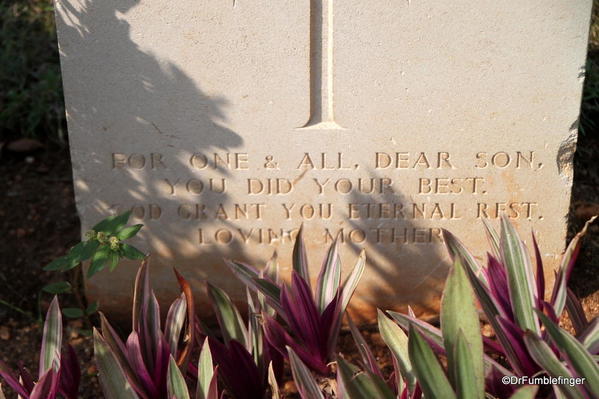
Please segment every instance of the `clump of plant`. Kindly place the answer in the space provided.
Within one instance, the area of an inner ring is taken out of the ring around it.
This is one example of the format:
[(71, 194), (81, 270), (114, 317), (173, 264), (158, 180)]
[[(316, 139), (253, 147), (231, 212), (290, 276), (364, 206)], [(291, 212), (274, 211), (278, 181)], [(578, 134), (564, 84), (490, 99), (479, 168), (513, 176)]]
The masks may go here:
[[(535, 254), (536, 268), (532, 266), (526, 247), (507, 218), (501, 220), (501, 231), (498, 235), (489, 225), (485, 224), (493, 253), (488, 255), (487, 267), (480, 266), (471, 253), (449, 232), (444, 232), (445, 241), (454, 260), (464, 265), (465, 272), (483, 311), (495, 334), (495, 339), (484, 337), (487, 391), (495, 397), (507, 397), (512, 391), (511, 387), (502, 383), (500, 378), (507, 376), (529, 377), (541, 374), (564, 377), (587, 376), (587, 381), (593, 381), (598, 369), (596, 362), (587, 362), (584, 369), (579, 366), (581, 359), (588, 359), (597, 353), (599, 335), (596, 321), (588, 322), (576, 297), (567, 290), (567, 282), (580, 248), (580, 241), (591, 221), (584, 228), (569, 244), (557, 272), (555, 284), (549, 301), (544, 300), (545, 284), (540, 253), (534, 235), (532, 240)], [(406, 331), (417, 326), (425, 339), (437, 353), (450, 356), (444, 332), (429, 324), (415, 318), (413, 314), (406, 315), (393, 312), (388, 312)], [(569, 398), (594, 397), (599, 393), (592, 383), (574, 386), (565, 383), (552, 386), (556, 396), (564, 395)], [(568, 342), (569, 333), (557, 326), (562, 313), (567, 307), (577, 330), (578, 340), (573, 337)], [(574, 354), (565, 350), (563, 344), (572, 341), (578, 352)], [(504, 367), (494, 360), (500, 358), (509, 367)], [(442, 311), (441, 323), (443, 328), (443, 315), (448, 313)]]
[[(415, 323), (410, 323), (406, 332), (380, 310), (378, 320), (380, 333), (390, 350), (395, 372), (386, 380), (378, 365), (375, 357), (353, 322), (349, 320), (350, 329), (358, 348), (362, 361), (361, 369), (344, 360), (342, 356), (337, 356), (337, 388), (334, 394), (322, 391), (317, 380), (292, 349), (288, 348), (292, 373), (302, 399), (324, 399), (335, 398), (354, 399), (375, 398), (379, 399), (460, 398), (493, 398), (486, 390), (486, 375), (498, 364), (483, 353), (483, 345), (474, 293), (462, 264), (456, 260), (447, 280), (441, 306), (441, 343), (430, 339), (429, 332)], [(516, 390), (510, 398), (533, 399), (538, 390), (538, 386), (527, 386)]]
[(343, 317), (348, 304), (362, 275), (365, 265), (365, 254), (361, 253), (355, 266), (343, 284), (341, 282), (341, 265), (337, 240), (330, 246), (318, 276), (315, 293), (312, 289), (305, 247), (300, 228), (293, 251), (293, 269), (290, 285), (279, 283), (266, 276), (262, 275), (253, 267), (239, 262), (231, 261), (226, 262), (234, 273), (251, 289), (263, 295), (266, 301), (275, 311), (278, 319), (267, 313), (263, 313), (264, 333), (267, 340), (283, 357), (289, 357), (288, 346), (312, 370), (323, 376), (329, 376), (329, 363), (335, 359), (334, 355)]
[(146, 255), (125, 241), (134, 237), (144, 225), (140, 224), (127, 226), (131, 211), (122, 214), (108, 217), (97, 224), (85, 235), (87, 239), (72, 247), (67, 254), (56, 259), (46, 266), (43, 270), (70, 273), (69, 279), (51, 283), (42, 288), (43, 291), (55, 295), (60, 294), (73, 293), (79, 305), (78, 309), (74, 307), (63, 309), (64, 315), (70, 318), (86, 318), (90, 326), (89, 317), (98, 310), (98, 303), (87, 304), (81, 290), (81, 266), (84, 261), (91, 260), (86, 276), (89, 278), (108, 266), (111, 271), (115, 269), (122, 258), (136, 260), (143, 259)]
[[(214, 361), (219, 369), (219, 377), (230, 396), (236, 399), (246, 399), (263, 398), (268, 395), (268, 391), (275, 392), (278, 388), (277, 380), (281, 378), (283, 371), (283, 359), (280, 354), (264, 336), (262, 325), (263, 314), (273, 315), (274, 311), (266, 302), (264, 296), (260, 294), (256, 295), (247, 290), (248, 320), (246, 324), (239, 311), (224, 291), (208, 283), (208, 293), (219, 324), (222, 337), (222, 342), (212, 333), (208, 340)], [(276, 283), (280, 283), (276, 253), (273, 257), (259, 273), (262, 278), (267, 277)]]
[[(124, 343), (106, 318), (101, 313), (101, 332), (94, 329), (94, 342), (95, 354), (98, 364), (100, 381), (105, 394), (109, 399), (117, 396), (110, 396), (124, 387), (132, 394), (126, 397), (139, 397), (145, 399), (160, 399), (165, 397), (169, 391), (169, 378), (179, 378), (178, 373), (186, 374), (195, 339), (195, 314), (193, 297), (189, 283), (175, 270), (182, 293), (170, 306), (163, 331), (161, 326), (159, 305), (150, 284), (149, 270), (147, 260), (144, 260), (137, 274), (135, 282), (132, 317), (132, 331)], [(177, 367), (177, 372), (172, 367)]]
[[(269, 311), (262, 298), (255, 301), (248, 295), (252, 312), (246, 326), (238, 310), (225, 292), (209, 284), (209, 294), (221, 328), (222, 343), (216, 334), (202, 327), (195, 314), (190, 285), (176, 272), (183, 293), (170, 307), (163, 333), (160, 324), (158, 303), (150, 286), (149, 268), (145, 260), (138, 272), (135, 284), (133, 319), (133, 329), (126, 342), (122, 341), (105, 317), (101, 314), (102, 332), (94, 330), (94, 344), (102, 388), (107, 398), (141, 398), (145, 399), (172, 398), (188, 398), (217, 399), (226, 393), (227, 397), (238, 399), (252, 399), (265, 398), (269, 392), (277, 392), (276, 374), (281, 374), (282, 358), (264, 339), (256, 310)], [(197, 362), (191, 358), (195, 349), (202, 347)], [(262, 273), (271, 269), (267, 266)]]
[[(13, 372), (5, 363), (0, 360), (0, 375), (6, 383), (20, 398), (29, 399), (55, 399), (60, 395), (65, 399), (77, 399), (81, 374), (75, 351), (69, 344), (63, 352), (62, 347), (62, 340), (63, 334), (61, 313), (58, 300), (55, 296), (47, 312), (44, 328), (40, 354), (38, 378), (34, 378), (27, 368), (20, 367), (18, 372)], [(0, 388), (0, 397), (4, 398), (1, 386)]]

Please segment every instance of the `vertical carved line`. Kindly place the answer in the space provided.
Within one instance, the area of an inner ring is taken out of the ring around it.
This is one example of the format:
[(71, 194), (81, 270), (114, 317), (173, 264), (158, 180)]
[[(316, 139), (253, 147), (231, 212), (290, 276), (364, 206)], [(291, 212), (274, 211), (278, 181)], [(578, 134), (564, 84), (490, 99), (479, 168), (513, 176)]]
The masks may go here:
[(301, 129), (342, 129), (334, 120), (333, 85), (333, 37), (334, 33), (333, 20), (333, 0), (310, 0), (310, 119)]

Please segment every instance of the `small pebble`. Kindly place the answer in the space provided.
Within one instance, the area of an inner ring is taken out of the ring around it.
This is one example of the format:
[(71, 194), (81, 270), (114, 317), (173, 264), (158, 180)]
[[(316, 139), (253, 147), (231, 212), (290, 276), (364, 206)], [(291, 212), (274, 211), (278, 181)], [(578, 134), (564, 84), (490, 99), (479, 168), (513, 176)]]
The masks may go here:
[(0, 326), (0, 339), (5, 340), (9, 340), (11, 336), (9, 327), (4, 326)]

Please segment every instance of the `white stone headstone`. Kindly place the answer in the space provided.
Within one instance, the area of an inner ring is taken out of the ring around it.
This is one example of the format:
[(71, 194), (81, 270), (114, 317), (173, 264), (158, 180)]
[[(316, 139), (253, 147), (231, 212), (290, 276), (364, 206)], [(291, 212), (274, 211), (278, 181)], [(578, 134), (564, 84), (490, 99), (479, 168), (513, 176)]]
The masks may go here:
[[(495, 220), (504, 211), (527, 237), (531, 227), (537, 231), (549, 275), (564, 246), (572, 173), (591, 0), (454, 1), (406, 0), (313, 0), (307, 1), (241, 0), (56, 0), (59, 38), (77, 202), (84, 231), (109, 214), (130, 209), (145, 226), (134, 244), (152, 254), (154, 284), (161, 299), (170, 301), (179, 292), (170, 268), (175, 265), (197, 288), (207, 278), (241, 300), (245, 294), (221, 261), (225, 256), (262, 267), (276, 248), (284, 272), (289, 273), (293, 238), (303, 222), (313, 277), (334, 235), (342, 240), (344, 274), (350, 270), (360, 248), (367, 250), (368, 268), (353, 303), (354, 312), (368, 320), (376, 308), (397, 308), (409, 304), (426, 313), (435, 312), (448, 264), (439, 229), (450, 229), (481, 257), (488, 248), (480, 218)], [(110, 312), (127, 314), (136, 264), (124, 263), (113, 273), (104, 272), (88, 281), (88, 294)]]

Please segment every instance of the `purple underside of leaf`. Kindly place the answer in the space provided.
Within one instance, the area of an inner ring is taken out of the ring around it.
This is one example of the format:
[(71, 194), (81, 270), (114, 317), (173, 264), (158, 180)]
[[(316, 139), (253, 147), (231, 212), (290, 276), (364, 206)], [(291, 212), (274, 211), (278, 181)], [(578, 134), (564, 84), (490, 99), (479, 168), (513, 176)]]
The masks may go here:
[(495, 397), (500, 398), (508, 398), (514, 390), (511, 385), (501, 382), (504, 375), (500, 371), (493, 367), (488, 373), (485, 378), (485, 383), (486, 391), (491, 394)]
[(153, 291), (150, 291), (147, 305), (142, 308), (141, 317), (141, 323), (140, 330), (138, 330), (143, 357), (149, 370), (155, 370), (155, 365), (154, 363), (157, 356), (157, 350), (159, 343), (161, 331), (160, 320), (160, 312), (158, 303)]
[(287, 358), (288, 354), (285, 348), (287, 346), (291, 347), (294, 351), (308, 367), (322, 375), (326, 375), (328, 371), (326, 360), (321, 357), (319, 353), (310, 351), (303, 346), (298, 340), (292, 338), (276, 320), (268, 315), (264, 314), (264, 329), (265, 337), (271, 346), (277, 350), (283, 357)]
[(166, 382), (168, 371), (169, 357), (170, 355), (169, 346), (161, 332), (159, 338), (154, 365), (153, 378), (156, 386), (163, 389), (162, 394), (166, 394)]
[(74, 349), (71, 345), (67, 345), (65, 352), (61, 358), (61, 365), (60, 388), (61, 393), (68, 399), (77, 399), (81, 375), (80, 367), (77, 359), (77, 355)]
[(536, 281), (538, 298), (537, 299), (537, 305), (540, 309), (541, 305), (541, 301), (543, 301), (545, 292), (545, 284), (543, 264), (542, 258), (538, 244), (534, 232), (532, 235), (532, 239), (535, 256), (536, 270)]
[(24, 367), (20, 367), (20, 377), (23, 386), (27, 392), (31, 392), (34, 386), (35, 385), (34, 380), (32, 375), (28, 369)]
[(151, 376), (143, 357), (139, 337), (136, 332), (132, 332), (127, 340), (127, 355), (132, 368), (135, 372), (142, 386), (144, 391), (149, 397), (156, 398), (158, 395), (158, 391)]
[(507, 279), (507, 274), (504, 265), (500, 263), (497, 259), (490, 254), (488, 254), (488, 266), (484, 270), (487, 276), (489, 287), (494, 299), (501, 307), (508, 319), (513, 319), (513, 315), (509, 298), (509, 289)]
[(341, 308), (342, 304), (341, 292), (338, 290), (336, 295), (325, 309), (320, 318), (321, 338), (321, 354), (324, 359), (328, 359), (333, 357), (335, 351), (341, 325), (342, 319), (344, 313)]
[(7, 365), (0, 359), (0, 375), (12, 389), (20, 395), (26, 398), (29, 396), (29, 392), (25, 390), (23, 386), (19, 382), (17, 377), (13, 373)]
[(263, 334), (262, 340), (263, 342), (263, 357), (264, 365), (269, 365), (267, 364), (272, 363), (273, 372), (277, 380), (280, 381), (283, 375), (284, 371), (284, 357), (268, 340)]
[(539, 368), (529, 354), (522, 337), (524, 333), (516, 324), (511, 321), (498, 315), (497, 320), (502, 329), (502, 333), (506, 336), (510, 343), (513, 350), (513, 356), (516, 358), (507, 357), (509, 362), (512, 363), (512, 367), (517, 370), (521, 370), (522, 375), (533, 375), (537, 372)]
[(289, 324), (289, 328), (296, 334), (311, 351), (322, 353), (322, 332), (320, 324), (320, 315), (315, 303), (311, 292), (307, 284), (296, 272), (292, 272), (292, 284), (290, 289), (284, 286), (281, 292), (281, 304), (285, 312), (286, 318)]
[(584, 312), (581, 302), (572, 290), (568, 288), (567, 293), (566, 306), (574, 327), (576, 334), (580, 334), (588, 327), (589, 323)]
[(56, 372), (52, 367), (47, 372), (42, 375), (40, 379), (34, 387), (31, 393), (28, 397), (30, 399), (55, 399), (58, 392), (58, 384), (60, 377), (60, 371)]
[(100, 313), (102, 330), (102, 336), (121, 367), (125, 375), (127, 380), (133, 389), (143, 398), (149, 398), (143, 387), (136, 370), (133, 369), (127, 354), (127, 348), (114, 329), (102, 313)]
[(490, 338), (483, 335), (483, 344), (485, 345), (485, 349), (492, 352), (503, 355), (505, 354), (503, 347), (498, 343), (494, 340)]
[(266, 388), (264, 379), (253, 360), (252, 356), (240, 343), (235, 340), (229, 341), (228, 347), (217, 340), (213, 338), (209, 337), (209, 343), (214, 362), (218, 367), (220, 377), (232, 396), (236, 399), (253, 399), (263, 397)]

